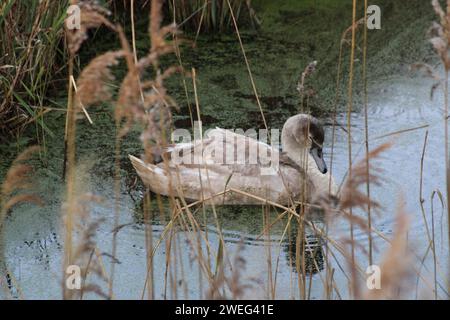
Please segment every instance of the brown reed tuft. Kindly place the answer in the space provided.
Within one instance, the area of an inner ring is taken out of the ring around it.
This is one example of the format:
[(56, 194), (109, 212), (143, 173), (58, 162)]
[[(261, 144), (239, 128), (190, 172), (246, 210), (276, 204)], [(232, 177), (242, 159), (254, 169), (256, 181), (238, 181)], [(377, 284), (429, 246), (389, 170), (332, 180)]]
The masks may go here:
[(241, 241), (232, 263), (232, 270), (230, 275), (226, 276), (222, 267), (219, 272), (210, 283), (206, 295), (206, 299), (214, 299), (221, 300), (228, 299), (235, 300), (244, 298), (247, 291), (252, 289), (254, 287), (242, 277), (242, 271), (245, 269), (246, 261), (243, 255), (243, 245)]
[[(178, 32), (176, 25), (172, 24), (161, 27), (162, 17), (162, 1), (152, 1), (150, 23), (149, 30), (151, 42), (150, 52), (135, 63), (133, 61), (129, 43), (119, 28), (119, 35), (123, 49), (126, 53), (127, 60), (128, 72), (121, 84), (115, 112), (116, 122), (120, 124), (124, 121), (119, 134), (120, 137), (126, 135), (134, 123), (142, 124), (144, 128), (141, 138), (146, 149), (149, 142), (161, 144), (163, 137), (163, 133), (169, 129), (173, 120), (169, 107), (176, 107), (176, 103), (167, 93), (164, 83), (166, 79), (175, 73), (183, 71), (181, 67), (172, 66), (161, 72), (159, 66), (159, 57), (175, 51), (175, 45), (165, 39), (168, 34), (176, 35)], [(155, 78), (150, 80), (143, 79), (144, 72), (149, 66), (153, 66)]]
[(355, 22), (353, 26), (353, 24), (346, 29), (343, 33), (341, 37), (341, 44), (347, 43), (350, 47), (352, 43), (351, 35), (354, 26), (355, 30), (364, 25), (365, 21), (364, 17)]
[[(65, 267), (61, 285), (64, 299), (83, 299), (86, 294), (92, 293), (102, 298), (110, 299), (112, 297), (102, 290), (109, 281), (103, 263), (102, 256), (107, 256), (112, 258), (112, 255), (101, 252), (97, 245), (96, 238), (98, 229), (105, 220), (103, 217), (96, 217), (92, 215), (92, 207), (104, 206), (105, 202), (103, 198), (90, 192), (90, 186), (88, 173), (91, 168), (91, 163), (83, 161), (74, 168), (76, 172), (76, 177), (72, 180), (73, 185), (72, 194), (68, 195), (62, 207), (64, 214), (63, 219), (66, 229), (69, 218), (72, 225), (70, 243), (71, 247), (63, 254), (67, 255), (68, 263)], [(81, 273), (81, 289), (77, 290), (69, 289), (66, 284), (67, 279), (67, 267), (72, 265), (79, 266)]]
[(11, 279), (12, 277), (7, 267), (4, 251), (5, 242), (4, 235), (4, 223), (8, 213), (15, 205), (22, 203), (32, 203), (43, 206), (42, 200), (36, 195), (28, 192), (31, 188), (32, 185), (30, 180), (33, 169), (30, 165), (24, 164), (25, 161), (29, 160), (32, 155), (40, 149), (37, 146), (28, 148), (16, 157), (7, 173), (6, 177), (1, 186), (0, 191), (0, 287), (3, 287), (5, 278)]
[[(118, 59), (124, 57), (127, 65), (128, 71), (121, 84), (115, 106), (115, 117), (117, 130), (115, 148), (115, 182), (114, 191), (115, 195), (114, 208), (115, 212), (114, 229), (117, 229), (119, 211), (118, 206), (120, 194), (120, 142), (122, 137), (127, 134), (134, 124), (139, 124), (144, 128), (141, 136), (146, 152), (155, 144), (162, 145), (164, 140), (164, 133), (168, 132), (172, 122), (170, 107), (176, 106), (175, 102), (167, 93), (164, 83), (165, 79), (182, 68), (172, 67), (162, 71), (159, 65), (159, 58), (164, 55), (175, 51), (175, 46), (165, 39), (169, 34), (177, 34), (176, 24), (160, 27), (163, 20), (162, 12), (163, 0), (152, 0), (151, 7), (149, 32), (151, 43), (151, 48), (147, 55), (138, 60), (136, 52), (131, 52), (131, 47), (121, 26), (113, 26), (106, 18), (107, 13), (98, 7), (96, 2), (89, 1), (89, 5), (82, 4), (82, 28), (77, 31), (68, 31), (69, 48), (72, 55), (76, 53), (87, 36), (87, 30), (105, 25), (117, 34), (122, 48), (120, 51), (108, 52), (94, 59), (83, 71), (78, 80), (78, 92), (75, 100), (77, 111), (83, 106), (111, 99), (111, 94), (105, 83), (114, 80), (109, 68), (117, 63)], [(93, 243), (89, 239), (93, 232), (89, 231), (72, 255), (72, 226), (77, 218), (77, 201), (73, 195), (69, 195), (68, 205), (69, 205), (66, 224), (68, 230), (66, 254), (69, 258), (66, 262), (79, 259), (85, 256), (92, 248)], [(74, 156), (75, 133), (76, 123), (71, 118), (69, 129), (68, 141), (69, 149), (68, 157), (71, 161), (72, 167), (75, 163)], [(95, 287), (89, 286), (102, 296), (112, 299), (115, 265), (113, 261), (111, 268), (108, 295), (103, 294)], [(117, 238), (114, 231), (110, 257), (115, 258)], [(152, 67), (153, 80), (144, 77), (148, 67)], [(73, 191), (73, 172), (68, 182), (68, 191)], [(67, 295), (64, 288), (65, 298), (74, 298), (69, 292)]]
[(109, 280), (105, 271), (101, 256), (106, 254), (101, 254), (97, 248), (96, 237), (99, 226), (104, 222), (104, 218), (91, 219), (90, 214), (90, 208), (91, 204), (99, 205), (103, 203), (103, 199), (90, 193), (85, 193), (78, 196), (76, 200), (75, 217), (75, 232), (79, 234), (79, 240), (75, 243), (71, 263), (80, 267), (83, 282), (80, 290), (70, 290), (63, 284), (65, 299), (83, 299), (84, 295), (89, 293), (93, 293), (103, 298), (109, 299), (111, 298), (107, 293), (103, 291), (100, 285), (94, 283), (88, 282), (88, 276), (92, 277), (94, 276), (107, 284)]
[[(317, 61), (314, 61), (308, 64), (308, 65), (302, 73), (297, 86), (297, 90), (300, 94), (302, 98), (303, 97), (305, 93), (305, 83), (307, 78), (309, 77), (316, 71)], [(309, 96), (313, 95), (312, 89), (311, 88), (307, 94)]]
[(408, 231), (409, 221), (408, 216), (404, 210), (403, 206), (399, 204), (396, 216), (396, 226), (393, 234), (393, 238), (390, 242), (390, 246), (384, 255), (380, 268), (381, 274), (381, 289), (367, 290), (363, 296), (366, 299), (397, 299), (401, 298), (402, 289), (406, 289), (405, 286), (412, 275), (411, 258), (411, 254), (408, 249)]
[(77, 82), (77, 91), (76, 96), (78, 107), (91, 105), (96, 103), (112, 101), (112, 94), (107, 84), (112, 83), (115, 79), (109, 68), (118, 64), (118, 59), (123, 57), (125, 53), (122, 51), (113, 51), (107, 52), (93, 59), (83, 70)]
[[(410, 257), (407, 246), (408, 217), (403, 208), (400, 204), (397, 210), (396, 227), (393, 238), (380, 266), (381, 274), (381, 289), (365, 290), (361, 293), (361, 287), (366, 287), (366, 283), (362, 284), (357, 276), (358, 265), (351, 257), (350, 253), (344, 250), (344, 254), (348, 263), (348, 267), (351, 277), (352, 294), (357, 299), (391, 299), (400, 298), (401, 290), (405, 285), (411, 274), (412, 268), (410, 264)], [(348, 177), (340, 191), (340, 196), (338, 208), (338, 214), (333, 217), (340, 216), (346, 219), (361, 230), (368, 233), (372, 232), (371, 225), (368, 220), (348, 212), (352, 209), (359, 208), (366, 212), (369, 206), (376, 209), (381, 209), (380, 203), (367, 196), (365, 192), (360, 191), (361, 187), (365, 185), (370, 181), (371, 184), (380, 185), (383, 180), (380, 174), (380, 169), (373, 165), (373, 160), (380, 156), (385, 151), (391, 147), (392, 143), (385, 143), (374, 149), (367, 154), (366, 158), (355, 164), (352, 168), (352, 175)], [(352, 238), (343, 237), (340, 242), (344, 245), (349, 245), (353, 248), (358, 248), (365, 254), (369, 254), (362, 243)], [(327, 214), (331, 213), (330, 206), (325, 205), (324, 209)], [(369, 176), (367, 173), (367, 164), (369, 164)]]
[[(75, 28), (73, 29), (66, 23), (66, 33), (68, 41), (68, 47), (71, 54), (73, 55), (78, 52), (82, 44), (88, 37), (87, 33), (89, 29), (94, 28), (98, 28), (104, 25), (112, 30), (115, 30), (115, 26), (105, 17), (111, 15), (110, 11), (99, 5), (97, 0), (82, 0), (80, 1), (73, 1), (73, 5), (74, 4), (78, 5), (80, 9), (80, 29)], [(69, 23), (70, 19), (65, 21)]]
[(450, 48), (450, 6), (447, 7), (447, 14), (443, 9), (440, 4), (438, 0), (432, 0), (432, 4), (433, 8), (440, 19), (439, 23), (434, 22), (429, 32), (430, 36), (430, 41), (436, 51), (440, 57), (446, 70), (450, 70), (450, 57), (448, 52)]
[(30, 190), (32, 185), (30, 180), (33, 169), (30, 165), (22, 163), (25, 161), (29, 160), (31, 156), (39, 150), (39, 147), (35, 146), (36, 147), (31, 147), (22, 152), (13, 162), (9, 170), (1, 187), (1, 194), (0, 205), (1, 203), (0, 227), (1, 229), (3, 221), (8, 210), (9, 210), (16, 204), (24, 202), (32, 202), (41, 205), (42, 201), (35, 195), (31, 194), (23, 194), (22, 192)]
[[(369, 181), (378, 186), (381, 182), (381, 178), (379, 174), (380, 170), (379, 168), (374, 168), (372, 164), (369, 164), (370, 174), (367, 176), (367, 161), (365, 159), (352, 166), (352, 175), (345, 182), (340, 192), (340, 196), (339, 207), (341, 210), (345, 210), (358, 207), (366, 211), (368, 205), (374, 208), (379, 208), (380, 204), (368, 197), (365, 193), (360, 191), (359, 188), (364, 185)], [(377, 157), (384, 151), (391, 147), (391, 143), (386, 143), (376, 148), (367, 154), (368, 159), (372, 159)]]

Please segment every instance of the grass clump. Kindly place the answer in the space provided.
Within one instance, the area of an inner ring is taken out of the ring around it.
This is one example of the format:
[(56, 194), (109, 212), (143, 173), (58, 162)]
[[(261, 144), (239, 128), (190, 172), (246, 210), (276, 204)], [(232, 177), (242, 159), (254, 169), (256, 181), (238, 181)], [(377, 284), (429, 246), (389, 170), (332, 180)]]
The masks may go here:
[(0, 94), (3, 98), (0, 104), (0, 128), (1, 136), (10, 133), (20, 133), (28, 123), (38, 123), (38, 132), (44, 131), (51, 133), (44, 122), (44, 114), (49, 111), (48, 107), (51, 103), (48, 98), (49, 90), (58, 86), (59, 77), (65, 69), (65, 65), (63, 41), (64, 37), (63, 27), (68, 1), (35, 0), (27, 1), (8, 0), (1, 3), (0, 8)]
[(233, 30), (233, 24), (231, 11), (234, 13), (235, 19), (241, 23), (248, 22), (254, 27), (258, 25), (259, 21), (251, 4), (251, 0), (204, 0), (182, 1), (173, 1), (168, 1), (169, 11), (173, 17), (184, 29), (198, 32), (221, 32)]

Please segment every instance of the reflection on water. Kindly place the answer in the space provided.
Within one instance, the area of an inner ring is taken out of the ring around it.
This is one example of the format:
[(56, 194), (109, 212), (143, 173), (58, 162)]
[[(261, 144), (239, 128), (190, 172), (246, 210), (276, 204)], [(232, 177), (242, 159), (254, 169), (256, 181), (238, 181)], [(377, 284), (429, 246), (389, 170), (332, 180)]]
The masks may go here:
[(298, 237), (295, 233), (292, 238), (284, 248), (291, 266), (295, 272), (304, 274), (310, 276), (316, 274), (324, 269), (324, 251), (322, 239), (316, 235), (311, 234), (306, 236), (306, 239), (300, 240), (297, 242)]
[[(431, 227), (431, 192), (445, 189), (442, 110), (436, 96), (434, 102), (429, 100), (429, 85), (422, 79), (402, 79), (389, 82), (391, 86), (373, 89), (370, 97), (369, 128), (371, 149), (389, 140), (395, 143), (376, 163), (385, 179), (381, 186), (372, 188), (372, 197), (383, 205), (374, 218), (374, 228), (388, 239), (392, 234), (396, 206), (401, 198), (412, 223), (408, 239), (418, 261), (423, 260), (422, 275), (426, 280), (433, 277), (432, 256), (429, 252), (424, 220), (419, 209), (420, 163), (426, 130), (428, 135), (424, 164), (423, 194), (426, 220)], [(324, 241), (313, 234), (307, 234), (307, 241), (297, 241), (295, 227), (286, 229), (286, 218), (271, 226), (270, 237), (264, 234), (264, 211), (259, 207), (236, 207), (218, 208), (219, 231), (210, 211), (195, 210), (202, 234), (209, 243), (209, 248), (202, 247), (202, 253), (214, 271), (220, 246), (219, 232), (223, 234), (226, 245), (225, 251), (231, 259), (239, 253), (245, 262), (242, 267), (241, 276), (252, 284), (246, 296), (253, 299), (268, 298), (267, 292), (274, 292), (277, 299), (299, 298), (298, 279), (298, 260), (308, 274), (307, 283), (310, 298), (317, 299), (325, 297), (322, 279), (325, 275)], [(56, 201), (43, 209), (25, 205), (8, 219), (6, 229), (6, 247), (7, 263), (24, 297), (39, 299), (61, 297), (61, 261), (63, 237), (61, 238), (60, 203)], [(153, 260), (153, 285), (156, 298), (204, 298), (208, 285), (196, 262), (197, 253), (194, 245), (197, 235), (179, 226), (168, 233), (160, 216), (156, 217), (151, 227), (154, 246), (158, 245)], [(123, 194), (120, 203), (120, 224), (125, 225), (118, 234), (117, 263), (115, 277), (115, 298), (139, 299), (145, 291), (147, 268), (145, 229), (139, 207), (128, 194)], [(438, 202), (435, 202), (433, 215), (438, 271), (437, 277), (439, 284), (444, 284), (448, 257), (445, 219)], [(107, 222), (97, 228), (97, 245), (102, 252), (110, 252), (114, 217), (114, 210), (109, 205), (93, 208), (92, 217), (104, 217)], [(333, 162), (333, 174), (337, 181), (342, 181), (348, 169), (347, 132), (337, 128)], [(329, 261), (339, 293), (332, 294), (333, 298), (348, 297), (347, 275), (340, 269), (346, 262), (335, 250)], [(353, 159), (358, 160), (364, 156), (364, 117), (360, 114), (352, 114)], [(349, 233), (348, 221), (331, 219), (328, 236), (337, 241)], [(93, 189), (111, 203), (113, 181), (107, 179), (93, 179)], [(379, 235), (374, 234), (374, 263), (380, 263), (387, 244)], [(363, 271), (368, 265), (367, 252), (357, 249), (356, 258)], [(331, 141), (331, 126), (326, 126), (325, 158), (330, 159)], [(369, 240), (366, 232), (356, 230), (354, 237), (364, 247)], [(176, 266), (166, 271), (167, 255), (177, 260)], [(419, 280), (418, 291), (429, 295), (429, 287)], [(338, 116), (338, 123), (347, 123), (346, 114)], [(305, 260), (299, 261), (297, 251), (305, 251)], [(272, 212), (269, 221), (274, 222), (280, 212)], [(172, 247), (167, 247), (168, 234), (174, 239)], [(111, 259), (104, 259), (105, 269), (109, 270)], [(177, 284), (174, 292), (168, 282)], [(443, 296), (443, 289), (439, 289), (439, 295)], [(133, 195), (137, 200), (143, 195)], [(408, 129), (424, 126), (416, 130)]]

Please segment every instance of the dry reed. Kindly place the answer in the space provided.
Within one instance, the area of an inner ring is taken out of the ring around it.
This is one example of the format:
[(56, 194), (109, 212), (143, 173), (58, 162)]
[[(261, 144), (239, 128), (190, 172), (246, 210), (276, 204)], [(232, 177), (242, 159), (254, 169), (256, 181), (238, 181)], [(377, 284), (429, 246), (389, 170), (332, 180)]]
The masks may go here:
[(411, 254), (408, 249), (407, 232), (408, 234), (409, 219), (402, 206), (403, 205), (399, 205), (397, 210), (396, 219), (396, 226), (394, 232), (394, 237), (391, 241), (390, 246), (385, 253), (382, 261), (380, 265), (381, 274), (380, 283), (382, 288), (375, 290), (366, 290), (363, 296), (366, 299), (400, 299), (402, 291), (407, 288), (413, 274), (411, 266), (412, 259)]
[(25, 163), (35, 153), (40, 149), (37, 147), (30, 147), (17, 156), (11, 165), (1, 186), (0, 193), (0, 287), (4, 289), (7, 293), (12, 287), (11, 283), (13, 276), (8, 269), (5, 254), (5, 241), (4, 237), (5, 231), (5, 223), (8, 215), (14, 206), (24, 203), (33, 203), (42, 206), (43, 204), (42, 200), (36, 195), (30, 192), (32, 189), (31, 177), (32, 178), (33, 169), (30, 165)]
[[(448, 142), (449, 144), (448, 123), (449, 101), (448, 102), (449, 86), (450, 56), (449, 57), (450, 41), (450, 3), (448, 0), (446, 11), (443, 10), (438, 0), (432, 0), (432, 5), (434, 10), (439, 18), (439, 23), (434, 23), (430, 31), (431, 38), (430, 40), (436, 52), (439, 56), (445, 71), (445, 77), (443, 81), (444, 85), (444, 112), (443, 116), (444, 128), (444, 144), (445, 158), (446, 180), (447, 212), (447, 227), (448, 243), (450, 244), (450, 177), (449, 149)], [(450, 291), (450, 254), (447, 263), (448, 263), (447, 286), (447, 290)], [(449, 253), (450, 251), (450, 245), (449, 246)]]
[(50, 91), (55, 88), (62, 71), (65, 69), (63, 55), (59, 47), (63, 39), (63, 21), (68, 1), (36, 0), (29, 1), (7, 0), (0, 3), (0, 95), (2, 99), (0, 103), (0, 129), (1, 137), (6, 139), (12, 135), (20, 134), (25, 129), (26, 125), (32, 123), (36, 124), (37, 137), (39, 144), (45, 144), (45, 134), (52, 134), (45, 122), (44, 115), (48, 112), (46, 108), (49, 102), (47, 96)]

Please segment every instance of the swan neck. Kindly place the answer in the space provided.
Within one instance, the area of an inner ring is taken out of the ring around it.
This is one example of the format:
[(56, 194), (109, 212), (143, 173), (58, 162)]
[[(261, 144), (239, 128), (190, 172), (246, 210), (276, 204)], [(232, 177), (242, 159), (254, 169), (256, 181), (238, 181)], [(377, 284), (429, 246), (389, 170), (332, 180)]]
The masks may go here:
[(314, 163), (314, 161), (309, 153), (309, 148), (299, 145), (298, 143), (286, 138), (283, 134), (282, 137), (282, 142), (283, 150), (289, 157), (292, 160), (299, 166), (303, 169), (311, 168), (311, 159)]

